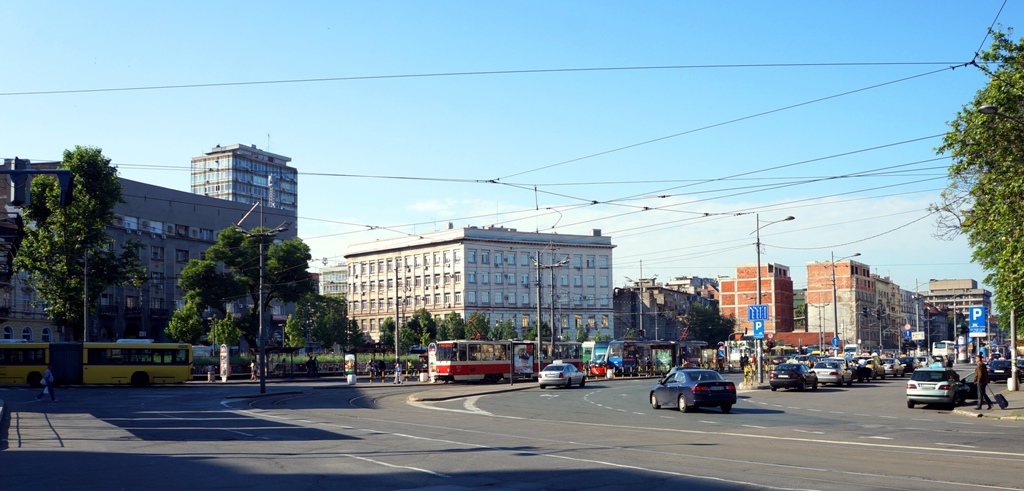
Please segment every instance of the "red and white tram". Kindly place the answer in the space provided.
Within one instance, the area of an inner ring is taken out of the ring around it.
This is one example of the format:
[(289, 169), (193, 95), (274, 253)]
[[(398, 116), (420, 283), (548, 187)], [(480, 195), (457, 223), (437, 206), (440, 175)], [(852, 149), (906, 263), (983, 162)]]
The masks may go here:
[(451, 340), (432, 343), (428, 348), (428, 368), (431, 379), (435, 381), (453, 382), (458, 381), (495, 383), (514, 374), (518, 377), (528, 377), (535, 378), (538, 370), (535, 354), (535, 343), (503, 340), (492, 341), (488, 340)]

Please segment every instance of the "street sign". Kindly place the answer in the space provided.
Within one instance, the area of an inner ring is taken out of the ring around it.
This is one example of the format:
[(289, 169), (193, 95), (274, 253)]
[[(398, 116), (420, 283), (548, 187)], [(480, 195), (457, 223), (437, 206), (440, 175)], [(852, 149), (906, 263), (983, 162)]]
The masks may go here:
[(922, 331), (920, 332), (913, 332), (911, 336), (911, 339), (916, 341), (921, 340), (925, 340), (926, 334), (926, 333)]
[(753, 321), (764, 321), (769, 319), (768, 311), (768, 304), (759, 304), (757, 305), (748, 305), (748, 320)]
[(986, 330), (987, 323), (986, 308), (983, 306), (974, 306), (969, 308), (969, 337), (974, 338), (983, 337), (987, 336)]
[(754, 330), (753, 337), (755, 339), (764, 339), (765, 335), (765, 324), (763, 320), (754, 320), (753, 325)]
[(831, 345), (834, 347), (838, 347), (840, 343), (840, 339), (837, 337), (833, 337), (831, 340)]
[(906, 330), (904, 332), (904, 338), (907, 339), (911, 339), (912, 333), (912, 331)]

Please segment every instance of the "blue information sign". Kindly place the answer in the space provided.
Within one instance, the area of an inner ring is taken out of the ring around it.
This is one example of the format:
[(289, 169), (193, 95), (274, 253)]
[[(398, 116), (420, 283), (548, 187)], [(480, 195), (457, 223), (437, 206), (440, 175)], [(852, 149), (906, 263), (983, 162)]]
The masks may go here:
[(910, 338), (911, 340), (912, 331), (908, 330), (904, 330), (904, 338), (909, 340)]
[(761, 321), (768, 320), (769, 316), (768, 314), (769, 310), (767, 304), (760, 304), (756, 305), (748, 305), (748, 320), (753, 321)]
[(840, 343), (840, 339), (837, 337), (833, 337), (831, 340), (831, 345), (834, 347), (838, 347)]

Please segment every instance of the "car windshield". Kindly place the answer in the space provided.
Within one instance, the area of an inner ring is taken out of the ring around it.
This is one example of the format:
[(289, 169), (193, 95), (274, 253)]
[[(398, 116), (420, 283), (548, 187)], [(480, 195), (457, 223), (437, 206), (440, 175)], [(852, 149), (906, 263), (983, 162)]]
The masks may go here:
[(915, 381), (931, 381), (935, 382), (948, 380), (949, 378), (946, 371), (932, 370), (917, 370), (913, 372), (911, 379)]

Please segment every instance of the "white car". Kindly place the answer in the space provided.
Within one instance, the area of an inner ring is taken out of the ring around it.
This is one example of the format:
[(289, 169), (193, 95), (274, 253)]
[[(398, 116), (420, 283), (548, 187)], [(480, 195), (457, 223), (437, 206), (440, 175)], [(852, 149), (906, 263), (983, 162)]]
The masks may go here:
[(831, 384), (840, 386), (844, 385), (851, 385), (854, 377), (853, 371), (845, 359), (839, 359), (833, 358), (823, 360), (818, 362), (814, 365), (813, 370), (818, 376), (818, 381), (822, 384)]
[(561, 386), (569, 388), (575, 385), (579, 387), (584, 387), (586, 382), (586, 377), (584, 373), (571, 364), (566, 364), (554, 363), (547, 366), (538, 373), (538, 384), (540, 389), (544, 389), (548, 386)]
[(893, 358), (883, 358), (881, 360), (886, 376), (897, 377), (903, 377), (905, 373), (905, 367), (904, 363), (897, 359)]

